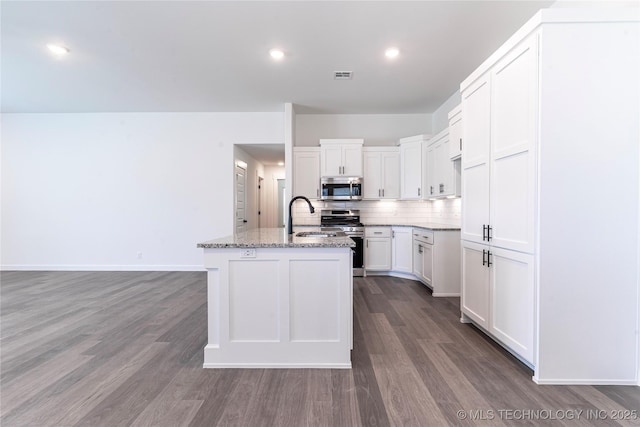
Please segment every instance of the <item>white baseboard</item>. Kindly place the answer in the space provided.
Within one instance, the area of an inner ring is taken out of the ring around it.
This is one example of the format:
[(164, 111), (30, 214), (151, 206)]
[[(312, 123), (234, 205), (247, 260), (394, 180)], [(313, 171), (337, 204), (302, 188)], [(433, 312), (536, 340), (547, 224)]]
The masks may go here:
[(532, 378), (535, 383), (541, 385), (610, 385), (633, 386), (639, 386), (635, 380), (607, 380), (585, 379), (542, 379), (538, 378), (534, 375)]
[(245, 369), (321, 369), (352, 369), (351, 363), (271, 363), (204, 363), (202, 368), (222, 368)]
[(1, 265), (0, 271), (206, 271), (203, 265)]

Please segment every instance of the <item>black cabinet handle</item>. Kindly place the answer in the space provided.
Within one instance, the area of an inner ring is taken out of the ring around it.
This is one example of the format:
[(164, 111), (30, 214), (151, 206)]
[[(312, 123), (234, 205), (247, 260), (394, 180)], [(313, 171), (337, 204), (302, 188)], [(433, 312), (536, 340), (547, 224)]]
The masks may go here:
[(491, 259), (491, 255), (492, 255), (490, 251), (487, 251), (487, 266), (490, 267), (491, 267), (492, 264)]
[(487, 240), (486, 239), (487, 225), (483, 224), (483, 241)]
[(488, 224), (487, 227), (487, 241), (491, 241), (491, 236), (492, 226), (491, 228)]
[(483, 253), (482, 262), (483, 264), (481, 265), (485, 266), (486, 264), (486, 253), (487, 251), (483, 249)]

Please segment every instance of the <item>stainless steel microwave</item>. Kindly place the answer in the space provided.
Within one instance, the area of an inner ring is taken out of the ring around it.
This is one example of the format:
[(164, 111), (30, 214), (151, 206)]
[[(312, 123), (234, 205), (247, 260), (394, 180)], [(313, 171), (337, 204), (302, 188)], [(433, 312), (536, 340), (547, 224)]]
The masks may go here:
[(338, 200), (342, 201), (357, 200), (362, 200), (363, 192), (362, 181), (362, 177), (321, 177), (321, 200)]

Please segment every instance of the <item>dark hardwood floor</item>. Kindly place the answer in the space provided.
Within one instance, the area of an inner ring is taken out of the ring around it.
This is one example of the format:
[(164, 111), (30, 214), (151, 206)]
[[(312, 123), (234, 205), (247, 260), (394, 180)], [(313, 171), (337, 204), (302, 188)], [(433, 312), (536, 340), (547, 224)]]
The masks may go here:
[[(473, 327), (460, 323), (458, 298), (433, 298), (424, 286), (414, 281), (385, 277), (355, 278), (353, 370), (202, 369), (203, 350), (206, 340), (206, 273), (162, 272), (3, 272), (0, 277), (1, 319), (1, 426), (297, 426), (592, 425), (640, 425), (639, 415), (624, 411), (640, 411), (640, 387), (538, 386), (531, 379), (532, 372)], [(628, 418), (621, 421), (613, 420), (616, 415)]]

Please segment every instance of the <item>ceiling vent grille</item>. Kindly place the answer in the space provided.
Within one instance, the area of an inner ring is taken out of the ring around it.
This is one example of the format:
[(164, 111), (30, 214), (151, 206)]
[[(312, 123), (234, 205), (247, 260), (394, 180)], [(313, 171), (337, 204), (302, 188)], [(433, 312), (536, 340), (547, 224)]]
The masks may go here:
[(337, 80), (351, 80), (352, 78), (353, 72), (351, 71), (334, 71), (334, 79)]

